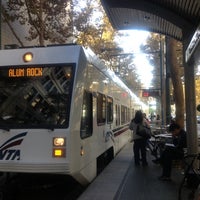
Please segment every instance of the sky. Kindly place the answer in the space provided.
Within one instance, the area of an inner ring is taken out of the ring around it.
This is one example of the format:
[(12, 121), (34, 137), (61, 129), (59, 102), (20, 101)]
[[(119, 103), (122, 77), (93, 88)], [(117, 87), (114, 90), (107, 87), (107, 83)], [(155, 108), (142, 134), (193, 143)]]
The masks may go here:
[(123, 33), (124, 33), (125, 36), (123, 37), (117, 38), (118, 43), (120, 47), (122, 47), (125, 53), (132, 53), (134, 54), (133, 63), (134, 64), (136, 68), (136, 72), (138, 75), (140, 80), (143, 85), (144, 88), (148, 88), (151, 86), (151, 82), (153, 77), (152, 73), (153, 67), (149, 62), (146, 56), (148, 56), (147, 55), (141, 52), (140, 47), (141, 44), (145, 44), (146, 42), (147, 37), (151, 34), (150, 33), (146, 31), (134, 30), (127, 30), (125, 31), (119, 31)]
[[(136, 74), (137, 72), (138, 77), (143, 85), (142, 87), (147, 88), (151, 87), (151, 83), (153, 76), (151, 72), (153, 68), (146, 57), (146, 54), (143, 54), (140, 50), (140, 46), (141, 44), (145, 44), (147, 38), (150, 34), (150, 33), (146, 31), (134, 30), (125, 30), (123, 31), (118, 31), (122, 33), (123, 33), (124, 37), (116, 38), (116, 41), (121, 48), (123, 48), (125, 54), (126, 53), (131, 53), (135, 54), (134, 56), (133, 63), (136, 69)], [(82, 8), (86, 6), (86, 1), (84, 0), (79, 0), (79, 6), (76, 8)], [(93, 19), (95, 24), (95, 20), (101, 18), (99, 17), (103, 14), (102, 13), (95, 11), (95, 15)], [(95, 1), (93, 1), (93, 2), (95, 6)]]

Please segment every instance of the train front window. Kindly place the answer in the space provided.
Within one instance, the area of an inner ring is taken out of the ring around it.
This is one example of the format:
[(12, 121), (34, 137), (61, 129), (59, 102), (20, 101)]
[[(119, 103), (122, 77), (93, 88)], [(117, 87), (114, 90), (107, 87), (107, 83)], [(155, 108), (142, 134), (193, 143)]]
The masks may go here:
[(9, 68), (4, 68), (0, 69), (0, 128), (34, 128), (58, 128), (67, 127), (69, 122), (69, 118), (73, 77), (72, 66), (60, 65), (51, 65), (53, 66), (31, 67), (22, 67), (24, 66)]

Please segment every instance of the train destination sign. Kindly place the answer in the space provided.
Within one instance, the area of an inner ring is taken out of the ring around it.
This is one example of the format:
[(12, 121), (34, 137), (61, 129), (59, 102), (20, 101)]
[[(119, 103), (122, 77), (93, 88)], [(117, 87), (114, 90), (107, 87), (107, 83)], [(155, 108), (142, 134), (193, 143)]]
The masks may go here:
[(8, 77), (38, 77), (43, 75), (43, 68), (37, 67), (30, 67), (26, 68), (9, 68), (8, 73)]

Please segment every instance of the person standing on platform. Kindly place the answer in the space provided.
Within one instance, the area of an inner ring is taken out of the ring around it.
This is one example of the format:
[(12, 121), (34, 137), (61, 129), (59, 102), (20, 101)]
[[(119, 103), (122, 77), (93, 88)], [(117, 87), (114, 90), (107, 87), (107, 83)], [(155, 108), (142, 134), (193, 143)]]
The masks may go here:
[(146, 126), (150, 128), (150, 123), (148, 118), (147, 117), (146, 113), (143, 113), (144, 121), (145, 126)]
[(140, 153), (141, 155), (142, 165), (145, 166), (147, 166), (148, 165), (146, 157), (146, 149), (147, 139), (143, 138), (143, 137), (138, 135), (137, 133), (137, 129), (140, 124), (141, 126), (141, 124), (145, 126), (145, 121), (143, 115), (144, 114), (140, 111), (137, 111), (135, 114), (135, 116), (131, 121), (129, 128), (132, 130), (133, 130), (133, 138), (134, 142), (133, 147), (134, 157), (135, 165), (138, 166), (140, 165)]
[[(148, 128), (150, 131), (150, 123), (147, 117), (146, 113), (143, 113), (143, 122), (144, 126)], [(149, 150), (149, 139), (147, 139), (146, 142), (146, 150)]]
[(156, 125), (160, 125), (161, 123), (160, 115), (158, 113), (156, 116)]

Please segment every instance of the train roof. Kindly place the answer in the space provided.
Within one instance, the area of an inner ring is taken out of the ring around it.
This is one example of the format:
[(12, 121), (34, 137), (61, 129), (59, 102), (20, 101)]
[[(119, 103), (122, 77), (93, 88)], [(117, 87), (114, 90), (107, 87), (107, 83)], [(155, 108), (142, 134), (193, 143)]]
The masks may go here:
[[(65, 62), (71, 63), (78, 62), (79, 57), (80, 53), (82, 47), (78, 45), (61, 45), (61, 46), (41, 47), (31, 47), (15, 49), (11, 49), (1, 50), (0, 53), (0, 66), (10, 66), (27, 65), (27, 64), (34, 65), (46, 64), (63, 63), (67, 63)], [(24, 62), (23, 59), (24, 54), (28, 53), (28, 52), (32, 53), (33, 57), (33, 59), (29, 62)], [(71, 55), (69, 56), (65, 56), (69, 54)]]
[(95, 55), (92, 50), (88, 48), (89, 49), (84, 49), (86, 55), (89, 62), (91, 63), (102, 72), (111, 79), (117, 84), (121, 87), (128, 93), (131, 95), (135, 102), (140, 104), (142, 103), (141, 101), (127, 86), (114, 72), (115, 71), (110, 70), (104, 63), (104, 62)]
[[(1, 50), (0, 53), (0, 67), (3, 66), (11, 66), (13, 67), (21, 65), (21, 66), (32, 65), (48, 64), (65, 63), (78, 63), (79, 61), (80, 55), (86, 54), (85, 55), (86, 59), (91, 63), (98, 69), (117, 84), (130, 94), (136, 102), (141, 103), (139, 99), (124, 83), (115, 73), (106, 66), (102, 60), (100, 60), (88, 47), (87, 49), (79, 45), (69, 44), (65, 44), (67, 45), (53, 45), (45, 47), (29, 47), (14, 49), (9, 49)], [(24, 56), (27, 52), (32, 53), (33, 57), (33, 59), (29, 62), (28, 63), (23, 61)], [(71, 56), (66, 56), (66, 55), (70, 55)]]

